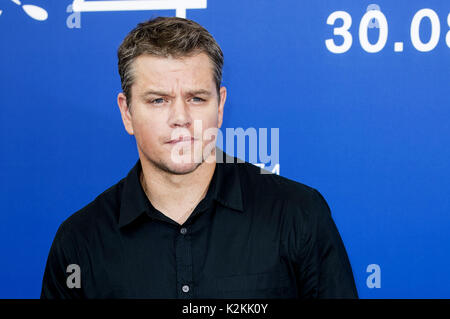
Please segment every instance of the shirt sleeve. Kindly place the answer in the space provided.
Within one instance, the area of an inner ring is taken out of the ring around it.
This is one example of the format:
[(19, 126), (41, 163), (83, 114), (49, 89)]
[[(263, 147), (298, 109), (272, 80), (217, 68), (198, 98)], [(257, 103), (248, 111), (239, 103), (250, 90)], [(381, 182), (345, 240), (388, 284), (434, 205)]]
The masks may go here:
[(65, 299), (82, 298), (81, 288), (74, 287), (70, 289), (67, 284), (67, 279), (72, 273), (71, 271), (67, 272), (67, 267), (72, 264), (76, 264), (77, 256), (76, 247), (68, 234), (64, 230), (63, 223), (59, 228), (52, 243), (48, 257), (44, 273), (40, 299)]
[(295, 226), (297, 235), (295, 238), (295, 269), (299, 294), (299, 298), (303, 299), (312, 298), (330, 299), (333, 298), (358, 298), (358, 296), (350, 263), (342, 240), (335, 224), (332, 218), (330, 209), (327, 203), (323, 197), (317, 190), (313, 189), (313, 197), (311, 202), (306, 207), (302, 208), (301, 218)]

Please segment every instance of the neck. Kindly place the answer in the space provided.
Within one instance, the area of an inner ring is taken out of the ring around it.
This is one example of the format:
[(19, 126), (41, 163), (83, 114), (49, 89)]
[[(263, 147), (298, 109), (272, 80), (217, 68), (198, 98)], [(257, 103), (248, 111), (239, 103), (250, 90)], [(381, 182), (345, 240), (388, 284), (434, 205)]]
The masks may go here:
[(171, 174), (156, 167), (150, 163), (143, 161), (141, 156), (142, 172), (140, 178), (142, 186), (149, 200), (153, 206), (165, 215), (180, 224), (184, 223), (198, 204), (206, 194), (211, 180), (215, 170), (216, 161), (205, 161), (198, 166), (193, 172), (181, 175)]

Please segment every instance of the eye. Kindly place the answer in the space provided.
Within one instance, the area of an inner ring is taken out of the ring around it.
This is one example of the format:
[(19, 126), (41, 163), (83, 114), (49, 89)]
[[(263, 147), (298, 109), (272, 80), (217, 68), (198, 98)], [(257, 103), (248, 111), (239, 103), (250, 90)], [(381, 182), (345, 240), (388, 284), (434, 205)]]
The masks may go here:
[(154, 104), (161, 104), (165, 101), (164, 100), (163, 98), (157, 98), (149, 101), (151, 102), (149, 103)]
[(200, 102), (204, 102), (205, 100), (199, 97), (194, 97), (193, 96), (192, 101), (197, 103)]

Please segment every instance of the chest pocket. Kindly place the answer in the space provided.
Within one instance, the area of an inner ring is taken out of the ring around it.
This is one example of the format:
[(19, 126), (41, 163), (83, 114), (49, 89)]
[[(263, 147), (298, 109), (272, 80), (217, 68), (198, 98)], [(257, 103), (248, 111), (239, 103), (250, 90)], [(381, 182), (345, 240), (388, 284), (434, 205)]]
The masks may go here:
[(226, 298), (295, 298), (295, 280), (290, 278), (288, 274), (284, 272), (267, 272), (269, 273), (244, 274), (221, 277), (217, 278), (217, 287), (225, 299)]

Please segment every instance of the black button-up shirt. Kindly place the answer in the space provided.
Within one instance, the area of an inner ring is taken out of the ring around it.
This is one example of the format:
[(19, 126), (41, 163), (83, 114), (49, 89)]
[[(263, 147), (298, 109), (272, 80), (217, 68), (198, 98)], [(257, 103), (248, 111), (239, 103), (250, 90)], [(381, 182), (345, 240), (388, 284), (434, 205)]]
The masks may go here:
[[(219, 151), (217, 156), (228, 156), (217, 162), (207, 193), (184, 223), (180, 225), (153, 207), (140, 185), (141, 164), (139, 159), (126, 177), (100, 195), (96, 199), (64, 221), (57, 231), (49, 253), (43, 279), (41, 298), (358, 298), (351, 267), (345, 249), (326, 202), (318, 191), (305, 185), (274, 174), (261, 174), (261, 169), (247, 162), (229, 163), (230, 156)], [(72, 285), (77, 275), (79, 287)]]

